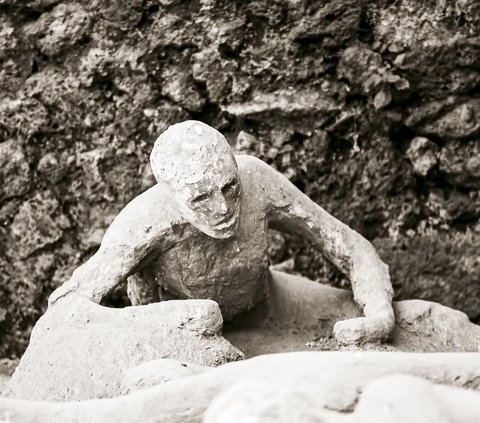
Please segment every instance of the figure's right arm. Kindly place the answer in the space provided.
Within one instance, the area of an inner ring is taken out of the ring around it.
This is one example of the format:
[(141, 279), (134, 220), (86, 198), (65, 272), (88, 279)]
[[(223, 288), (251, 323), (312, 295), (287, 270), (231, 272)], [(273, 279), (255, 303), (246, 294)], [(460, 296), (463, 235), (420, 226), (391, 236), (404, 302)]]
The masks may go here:
[(137, 268), (148, 255), (157, 250), (161, 251), (165, 232), (169, 226), (169, 222), (165, 212), (165, 202), (160, 194), (158, 184), (133, 200), (119, 213), (106, 232), (98, 251), (86, 262), (74, 271), (71, 278), (52, 293), (49, 299), (49, 307), (60, 299), (74, 294), (84, 296), (98, 303), (112, 290), (125, 281), (127, 277), (135, 272)]

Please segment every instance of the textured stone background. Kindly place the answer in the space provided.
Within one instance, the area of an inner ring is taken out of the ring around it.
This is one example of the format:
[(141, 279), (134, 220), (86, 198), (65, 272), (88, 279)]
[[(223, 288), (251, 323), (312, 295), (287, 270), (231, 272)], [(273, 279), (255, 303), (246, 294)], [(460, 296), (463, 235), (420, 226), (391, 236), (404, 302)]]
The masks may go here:
[[(87, 0), (80, 2), (53, 0), (0, 0), (0, 356), (15, 356), (24, 350), (32, 326), (45, 307), (48, 294), (97, 248), (107, 226), (126, 203), (153, 183), (147, 160), (154, 138), (170, 124), (189, 118), (200, 119), (223, 131), (237, 150), (254, 154), (276, 167), (326, 209), (371, 239), (389, 266), (398, 298), (425, 298), (461, 309), (476, 321), (480, 316), (480, 3), (476, 0), (397, 0), (393, 1), (329, 0), (193, 0)], [(314, 278), (342, 285), (346, 282), (303, 242), (272, 233), (271, 259), (277, 263), (293, 257), (294, 269)]]

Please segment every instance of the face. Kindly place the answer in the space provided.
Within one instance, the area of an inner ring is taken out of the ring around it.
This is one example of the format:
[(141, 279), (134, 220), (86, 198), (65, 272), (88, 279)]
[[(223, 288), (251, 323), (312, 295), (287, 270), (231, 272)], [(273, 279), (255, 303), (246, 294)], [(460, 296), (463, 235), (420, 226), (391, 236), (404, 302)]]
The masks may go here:
[[(197, 181), (193, 181), (173, 184), (170, 188), (178, 208), (186, 220), (204, 233), (214, 238), (223, 239), (233, 236), (236, 232), (238, 227), (242, 196), (242, 189), (236, 165), (231, 156), (221, 163), (215, 163), (214, 172), (202, 172)], [(209, 170), (213, 170), (211, 165)]]
[(171, 126), (157, 139), (150, 157), (153, 172), (158, 182), (166, 185), (170, 192), (182, 216), (194, 226), (206, 234), (215, 238), (228, 238), (234, 235), (238, 227), (242, 196), (242, 189), (236, 162), (227, 141), (220, 132), (201, 122), (195, 121), (186, 121)]

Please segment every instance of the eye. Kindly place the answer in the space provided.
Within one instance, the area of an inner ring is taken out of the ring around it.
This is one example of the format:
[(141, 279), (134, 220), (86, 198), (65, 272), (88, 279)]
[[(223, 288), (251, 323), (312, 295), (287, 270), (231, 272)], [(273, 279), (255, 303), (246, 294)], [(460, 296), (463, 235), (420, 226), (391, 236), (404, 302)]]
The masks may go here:
[(222, 189), (222, 193), (225, 194), (226, 194), (233, 191), (237, 188), (237, 183), (236, 179), (233, 179), (225, 185)]
[(189, 201), (192, 203), (199, 203), (206, 200), (208, 196), (207, 194), (201, 194)]

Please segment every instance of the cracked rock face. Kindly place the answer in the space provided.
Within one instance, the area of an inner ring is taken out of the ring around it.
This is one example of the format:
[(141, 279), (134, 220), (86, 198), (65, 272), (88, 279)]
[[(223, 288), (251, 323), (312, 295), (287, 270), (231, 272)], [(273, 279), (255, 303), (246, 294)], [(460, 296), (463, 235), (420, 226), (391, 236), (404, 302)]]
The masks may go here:
[(439, 159), (440, 169), (452, 183), (461, 187), (472, 188), (480, 188), (480, 145), (479, 140), (466, 143), (459, 142), (451, 143), (443, 149)]
[[(473, 319), (479, 319), (480, 297), (477, 263), (480, 199), (475, 146), (478, 142), (479, 4), (476, 0), (388, 2), (267, 0), (235, 1), (120, 1), (2, 0), (0, 16), (0, 243), (9, 247), (0, 253), (0, 294), (6, 301), (5, 317), (0, 319), (0, 356), (20, 355), (27, 345), (30, 330), (45, 308), (49, 294), (95, 251), (107, 226), (126, 204), (154, 183), (144, 168), (155, 138), (170, 125), (188, 119), (199, 119), (222, 131), (232, 144), (239, 138), (240, 152), (255, 155), (274, 166), (324, 208), (374, 242), (389, 267), (398, 297), (432, 299), (463, 310)], [(276, 234), (283, 249), (272, 248), (275, 263), (291, 260), (293, 270), (314, 279), (342, 286), (341, 277), (307, 244), (293, 237)], [(425, 136), (441, 148), (438, 156), (423, 150), (407, 153), (415, 138)], [(56, 212), (70, 227), (51, 228), (50, 206), (57, 201)], [(35, 241), (41, 226), (52, 231), (45, 241)], [(18, 215), (29, 223), (23, 231)]]
[(22, 148), (11, 141), (0, 144), (0, 174), (3, 182), (0, 188), (0, 199), (5, 200), (12, 197), (18, 197), (24, 194), (28, 191), (30, 182), (30, 169), (27, 162)]
[(433, 102), (427, 103), (412, 112), (407, 121), (408, 125), (419, 133), (428, 136), (430, 135), (443, 140), (470, 139), (480, 134), (480, 99), (475, 99), (459, 103), (462, 100), (451, 97), (443, 102)]
[(420, 175), (425, 177), (429, 172), (438, 162), (438, 151), (439, 149), (437, 145), (424, 137), (415, 137), (412, 141), (408, 150), (407, 151), (407, 155), (413, 165), (415, 172)]
[(27, 257), (33, 253), (58, 241), (61, 237), (64, 230), (69, 228), (71, 224), (68, 219), (59, 209), (59, 204), (57, 199), (53, 196), (51, 192), (46, 191), (38, 194), (33, 198), (22, 205), (14, 219), (11, 226), (11, 232), (14, 239), (17, 240), (22, 247), (19, 251), (20, 257)]
[(90, 18), (79, 3), (73, 3), (71, 4), (59, 4), (50, 12), (43, 13), (39, 19), (34, 23), (26, 28), (26, 32), (43, 54), (50, 56), (56, 55), (64, 49), (73, 47), (80, 42), (82, 38), (87, 34), (90, 23)]

